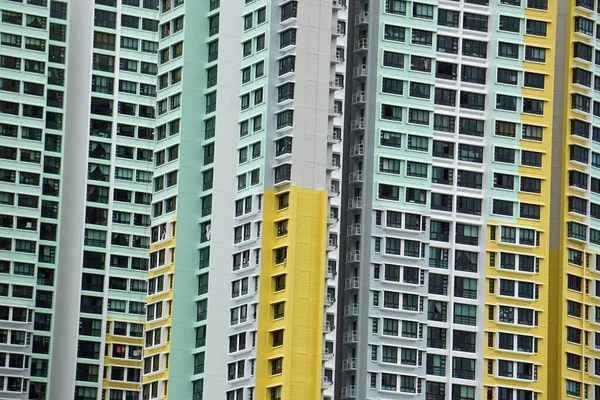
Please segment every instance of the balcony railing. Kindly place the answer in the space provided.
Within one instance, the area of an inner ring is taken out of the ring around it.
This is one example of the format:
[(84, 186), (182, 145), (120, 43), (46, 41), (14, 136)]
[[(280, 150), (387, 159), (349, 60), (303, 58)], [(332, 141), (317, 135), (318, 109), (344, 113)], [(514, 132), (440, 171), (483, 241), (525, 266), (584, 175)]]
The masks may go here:
[(355, 25), (368, 24), (369, 22), (369, 13), (365, 11), (358, 13), (355, 17)]
[(349, 209), (358, 209), (362, 208), (363, 203), (362, 202), (362, 198), (357, 196), (358, 197), (356, 197), (349, 199), (348, 206)]
[(352, 183), (362, 183), (363, 181), (363, 171), (361, 170), (355, 170), (349, 174), (349, 182)]
[(356, 370), (357, 366), (357, 362), (356, 358), (349, 358), (342, 361), (342, 370), (346, 371), (349, 370)]
[(351, 157), (358, 156), (363, 156), (364, 154), (364, 145), (359, 143), (354, 145), (350, 148), (350, 155)]
[(368, 50), (368, 39), (366, 38), (361, 38), (363, 39), (359, 39), (354, 42), (354, 51), (356, 52), (360, 51), (364, 51)]
[(353, 68), (353, 78), (367, 77), (367, 65), (365, 64), (361, 64)]
[(346, 262), (360, 262), (360, 250), (355, 250), (348, 252), (346, 255)]
[(351, 304), (344, 306), (344, 315), (345, 317), (349, 317), (358, 316), (359, 312), (359, 309), (358, 304), (354, 303), (352, 304)]
[(355, 277), (347, 278), (345, 281), (345, 289), (348, 290), (358, 289), (359, 287), (359, 280), (358, 276), (353, 276)]
[(352, 385), (348, 386), (346, 386), (341, 388), (341, 396), (343, 399), (346, 398), (355, 398), (356, 396), (356, 387)]
[(353, 330), (351, 331), (344, 332), (343, 337), (343, 343), (356, 343), (357, 341), (357, 331)]
[(365, 122), (365, 118), (363, 117), (359, 117), (351, 121), (351, 130), (364, 130), (366, 125)]
[(359, 223), (355, 223), (350, 225), (347, 227), (347, 235), (349, 236), (356, 235), (360, 235), (361, 233), (361, 224)]
[(366, 103), (366, 92), (362, 91), (360, 91), (358, 92), (353, 94), (352, 97), (352, 104), (355, 104)]

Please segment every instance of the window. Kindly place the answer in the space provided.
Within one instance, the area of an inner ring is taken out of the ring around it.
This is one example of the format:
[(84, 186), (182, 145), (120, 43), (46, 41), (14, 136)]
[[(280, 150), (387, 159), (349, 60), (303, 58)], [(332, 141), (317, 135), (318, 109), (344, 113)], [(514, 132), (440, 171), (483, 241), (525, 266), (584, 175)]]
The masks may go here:
[(507, 32), (519, 33), (520, 31), (520, 25), (521, 21), (519, 18), (507, 16), (505, 15), (500, 15), (499, 20), (499, 30)]
[(511, 43), (502, 42), (498, 42), (498, 56), (501, 57), (509, 58), (514, 59), (518, 59), (519, 57), (519, 45)]
[(481, 110), (481, 111), (485, 110), (485, 99), (486, 95), (478, 93), (463, 91), (461, 91), (460, 96), (460, 107), (462, 108), (476, 110)]
[(383, 65), (387, 67), (398, 68), (404, 68), (404, 61), (405, 55), (400, 53), (397, 53), (389, 51), (384, 51), (383, 60)]
[(402, 107), (391, 105), (386, 104), (382, 104), (381, 107), (381, 118), (387, 120), (398, 121), (402, 121)]
[(412, 38), (411, 43), (416, 45), (431, 46), (433, 42), (433, 32), (417, 29), (413, 28), (412, 31)]
[(438, 25), (442, 26), (446, 26), (455, 28), (459, 28), (459, 21), (460, 11), (455, 11), (438, 8)]
[(386, 24), (384, 27), (384, 39), (402, 42), (406, 41), (405, 40), (405, 28), (400, 26), (390, 25)]
[[(384, 77), (382, 81), (382, 92), (387, 93), (401, 95), (403, 94), (404, 81), (396, 79), (388, 78)], [(411, 81), (411, 96), (412, 94), (412, 87), (413, 83)], [(429, 89), (429, 85), (424, 85), (428, 87)]]
[(532, 35), (546, 37), (547, 31), (547, 23), (543, 21), (528, 19), (527, 18), (526, 25), (526, 32), (528, 35)]
[(487, 42), (480, 41), (468, 39), (463, 39), (462, 54), (468, 56), (479, 58), (483, 58), (483, 59), (487, 58)]
[(459, 39), (456, 37), (447, 36), (441, 35), (437, 35), (437, 41), (436, 50), (439, 52), (453, 54), (458, 54)]
[(388, 13), (400, 15), (406, 15), (406, 1), (404, 0), (386, 0), (385, 3), (385, 12)]
[[(546, 57), (546, 49), (532, 46), (526, 46), (525, 51), (525, 60), (534, 62), (545, 63)], [(591, 52), (590, 54), (590, 62), (591, 60)]]
[(463, 29), (476, 31), (483, 32), (487, 32), (488, 28), (488, 17), (484, 15), (471, 13), (467, 12), (463, 12)]

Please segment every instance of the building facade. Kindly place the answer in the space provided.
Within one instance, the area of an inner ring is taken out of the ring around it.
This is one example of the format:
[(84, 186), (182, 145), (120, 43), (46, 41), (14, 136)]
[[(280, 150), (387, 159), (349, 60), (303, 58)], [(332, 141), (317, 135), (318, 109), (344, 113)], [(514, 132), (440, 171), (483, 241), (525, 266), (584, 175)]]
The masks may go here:
[(552, 173), (553, 107), (557, 19), (556, 2), (515, 0), (476, 0), (427, 2), (390, 0), (382, 1), (357, 1), (350, 5), (352, 56), (348, 62), (347, 75), (353, 77), (346, 96), (345, 172), (344, 230), (348, 233), (342, 247), (346, 262), (340, 279), (357, 284), (345, 287), (343, 326), (338, 335), (336, 394), (342, 399), (417, 398), (436, 399), (531, 399), (554, 398), (548, 384), (549, 313), (550, 183)]

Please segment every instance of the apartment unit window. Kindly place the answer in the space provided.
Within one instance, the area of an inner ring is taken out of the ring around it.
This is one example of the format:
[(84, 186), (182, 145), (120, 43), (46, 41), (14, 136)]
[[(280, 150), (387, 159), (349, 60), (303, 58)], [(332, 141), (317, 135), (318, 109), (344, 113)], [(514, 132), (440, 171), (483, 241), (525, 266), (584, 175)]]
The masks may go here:
[(459, 20), (460, 12), (458, 11), (449, 10), (438, 8), (438, 25), (450, 27), (455, 28), (459, 28)]
[(488, 17), (484, 15), (471, 13), (467, 12), (464, 12), (463, 17), (463, 29), (483, 32), (487, 32), (488, 28)]
[[(526, 46), (525, 51), (525, 59), (528, 61), (536, 62), (541, 63), (545, 63), (546, 57), (546, 49), (538, 47), (530, 46)], [(591, 52), (590, 54), (590, 62), (591, 60)]]
[(547, 33), (547, 22), (537, 20), (527, 19), (526, 24), (526, 34), (531, 35), (546, 37)]
[(448, 106), (453, 107), (456, 105), (456, 91), (451, 89), (435, 88), (435, 104)]
[(409, 123), (424, 125), (429, 125), (430, 121), (430, 112), (426, 110), (412, 109), (413, 108), (409, 109)]
[(282, 49), (288, 46), (295, 45), (296, 43), (296, 30), (295, 28), (291, 28), (289, 29), (284, 31), (279, 34), (280, 40), (280, 49)]
[(419, 56), (411, 55), (411, 64), (410, 69), (416, 71), (427, 72), (431, 72), (431, 68), (432, 62), (431, 58), (423, 57)]
[(499, 20), (499, 30), (508, 32), (519, 33), (520, 31), (520, 27), (521, 19), (504, 15), (500, 15)]
[(481, 110), (481, 111), (485, 110), (485, 94), (476, 93), (472, 92), (461, 91), (460, 96), (460, 107), (462, 108), (476, 110)]
[[(384, 77), (382, 81), (382, 92), (387, 93), (401, 95), (403, 94), (404, 81), (396, 79), (388, 78)], [(412, 94), (412, 87), (413, 83), (411, 81), (411, 96)], [(425, 85), (428, 87), (429, 89), (429, 85)]]
[(295, 68), (295, 56), (291, 55), (285, 57), (280, 60), (278, 65), (279, 69), (279, 76), (283, 75), (290, 72), (294, 72)]
[(381, 107), (381, 118), (387, 120), (398, 121), (402, 121), (402, 107), (386, 104), (382, 104)]
[(487, 58), (487, 42), (480, 41), (468, 39), (463, 39), (462, 54), (468, 56), (479, 58), (483, 58), (483, 59)]
[(405, 0), (386, 0), (385, 5), (385, 12), (388, 13), (400, 15), (406, 15), (406, 7), (407, 5)]
[(453, 54), (458, 54), (459, 39), (456, 37), (440, 35), (437, 35), (437, 41), (436, 50), (439, 52)]
[(512, 122), (502, 121), (496, 121), (495, 124), (495, 135), (509, 137), (513, 138), (516, 137), (516, 130), (517, 126), (516, 123)]
[(575, 31), (578, 32), (582, 33), (589, 36), (593, 36), (594, 34), (594, 21), (588, 19), (580, 16), (576, 16), (578, 17), (575, 17)]
[(387, 67), (398, 68), (404, 68), (404, 64), (405, 54), (388, 51), (384, 51), (383, 60), (383, 65)]
[(412, 38), (411, 43), (414, 44), (418, 45), (431, 46), (433, 41), (433, 32), (422, 30), (412, 28)]
[(384, 27), (384, 39), (389, 40), (403, 42), (405, 41), (405, 28), (400, 26), (390, 25), (386, 24)]
[(542, 153), (535, 152), (531, 151), (522, 150), (521, 155), (521, 164), (523, 165), (537, 167), (542, 167)]
[(576, 84), (581, 85), (587, 87), (591, 87), (591, 83), (592, 73), (583, 69), (579, 68), (573, 68), (572, 72), (573, 72), (572, 84)]
[(523, 125), (522, 130), (522, 139), (528, 140), (541, 141), (543, 140), (543, 127), (539, 126), (529, 125)]
[(514, 59), (518, 59), (519, 57), (519, 45), (517, 44), (508, 43), (504, 42), (498, 42), (498, 56), (501, 57), (509, 58)]
[(500, 162), (505, 163), (514, 164), (515, 160), (515, 150), (513, 149), (501, 147), (495, 147), (494, 150), (494, 161), (496, 162)]
[(467, 82), (479, 84), (486, 84), (486, 69), (484, 68), (466, 65), (462, 65), (462, 75), (461, 79), (463, 82)]
[(380, 145), (401, 148), (401, 134), (396, 132), (385, 131), (381, 131), (380, 134)]
[(412, 16), (415, 18), (420, 18), (424, 19), (433, 20), (434, 12), (434, 8), (432, 5), (417, 3), (413, 3), (413, 12)]
[(280, 21), (282, 22), (287, 20), (291, 18), (296, 18), (297, 14), (297, 1), (292, 1), (294, 2), (291, 2), (281, 6), (281, 16)]
[(455, 133), (455, 122), (456, 120), (454, 116), (438, 114), (434, 114), (434, 130), (444, 132)]

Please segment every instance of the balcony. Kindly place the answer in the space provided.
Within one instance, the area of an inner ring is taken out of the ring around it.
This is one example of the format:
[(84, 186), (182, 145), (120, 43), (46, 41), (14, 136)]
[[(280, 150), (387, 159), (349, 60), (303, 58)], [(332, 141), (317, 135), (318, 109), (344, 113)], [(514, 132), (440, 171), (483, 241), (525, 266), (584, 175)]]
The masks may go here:
[(332, 91), (342, 90), (342, 85), (340, 81), (336, 79), (337, 80), (331, 80), (329, 83), (329, 89)]
[(346, 253), (346, 261), (347, 263), (352, 262), (360, 262), (360, 250), (353, 250)]
[(332, 185), (331, 184), (330, 189), (328, 192), (328, 196), (331, 197), (335, 197), (339, 196), (340, 192), (339, 193), (339, 188), (334, 185)]
[(329, 110), (328, 114), (330, 118), (334, 118), (339, 117), (342, 115), (342, 111), (341, 108), (335, 107), (331, 107)]
[(333, 157), (327, 165), (327, 170), (332, 171), (339, 169), (341, 167), (340, 162), (338, 159), (334, 158)]
[(334, 304), (336, 300), (334, 296), (328, 293), (326, 296), (324, 301), (325, 307), (329, 307), (333, 305)]
[(345, 60), (344, 53), (340, 51), (336, 51), (331, 57), (331, 62), (332, 64), (336, 64), (345, 62)]
[(365, 11), (358, 13), (355, 17), (355, 25), (358, 26), (369, 23), (369, 13)]
[(354, 303), (344, 306), (344, 316), (347, 317), (357, 317), (359, 314), (359, 308), (357, 303)]
[(327, 140), (329, 144), (335, 144), (340, 143), (342, 139), (341, 134), (341, 132), (337, 131), (334, 130), (332, 133), (327, 136)]
[(341, 24), (337, 24), (336, 26), (332, 27), (332, 36), (334, 37), (338, 37), (343, 36), (346, 34), (344, 26)]
[(344, 344), (353, 343), (357, 343), (357, 331), (355, 330), (350, 331), (344, 332), (343, 337), (343, 342)]
[(326, 271), (326, 276), (325, 274), (326, 279), (334, 279), (337, 274), (337, 273), (336, 269), (332, 266), (327, 266)]
[(364, 154), (364, 145), (362, 144), (354, 144), (350, 149), (350, 157), (361, 156), (365, 155)]
[(346, 7), (345, 0), (332, 0), (332, 8), (335, 10), (341, 10), (346, 9)]
[(329, 252), (336, 250), (338, 247), (338, 246), (337, 242), (331, 239), (330, 239), (326, 248), (326, 251)]
[(366, 77), (367, 75), (367, 65), (365, 64), (360, 64), (353, 68), (353, 78), (359, 78)]
[(361, 170), (357, 170), (352, 172), (349, 174), (349, 181), (351, 184), (358, 183), (363, 183), (363, 171)]
[(358, 92), (353, 94), (352, 97), (352, 104), (354, 105), (358, 104), (362, 104), (366, 103), (366, 92), (364, 91), (360, 91)]
[(358, 289), (359, 287), (359, 277), (357, 276), (353, 276), (355, 277), (347, 278), (345, 281), (345, 289), (347, 290), (351, 290)]
[(347, 234), (348, 236), (361, 235), (361, 224), (359, 223), (353, 223), (347, 227)]
[[(328, 225), (332, 225), (336, 224), (339, 220), (335, 215), (336, 214), (331, 213), (328, 218), (327, 223)], [(340, 194), (338, 193), (340, 192), (334, 192), (335, 194), (334, 196), (330, 196), (330, 197), (334, 197)], [(333, 191), (328, 192), (331, 194), (332, 192)]]
[(365, 122), (365, 118), (363, 117), (359, 117), (351, 121), (351, 130), (353, 131), (360, 130), (364, 130), (366, 125)]
[(356, 398), (356, 388), (354, 385), (350, 385), (341, 388), (341, 397), (342, 399), (347, 398)]
[(349, 358), (342, 361), (342, 369), (343, 371), (356, 370), (357, 366), (357, 362), (356, 358)]
[(354, 51), (357, 52), (367, 51), (368, 49), (368, 39), (364, 38), (360, 39), (359, 39), (354, 42)]
[(335, 329), (335, 325), (331, 322), (329, 321), (325, 321), (324, 324), (323, 329), (324, 333), (331, 333)]
[(334, 353), (330, 352), (326, 347), (323, 352), (323, 360), (325, 361), (329, 361), (333, 359), (334, 357)]
[(362, 198), (360, 197), (356, 197), (349, 199), (348, 206), (349, 210), (360, 209), (362, 208)]

